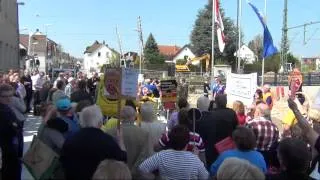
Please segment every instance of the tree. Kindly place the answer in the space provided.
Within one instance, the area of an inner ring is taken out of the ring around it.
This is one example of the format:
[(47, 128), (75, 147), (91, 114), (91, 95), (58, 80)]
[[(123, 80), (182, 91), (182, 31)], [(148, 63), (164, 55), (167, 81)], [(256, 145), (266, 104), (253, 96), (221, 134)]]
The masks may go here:
[(119, 67), (120, 65), (120, 54), (116, 52), (112, 52), (111, 54), (110, 61), (110, 65), (115, 67)]
[(158, 46), (155, 39), (152, 34), (151, 32), (147, 40), (145, 45), (144, 52), (145, 61), (146, 63), (155, 64), (163, 64), (165, 62), (165, 58), (159, 52)]
[[(209, 1), (209, 4), (205, 6), (205, 8), (200, 10), (198, 14), (190, 37), (191, 41), (191, 48), (194, 53), (199, 56), (205, 53), (211, 54), (212, 42), (211, 44), (212, 38), (212, 1)], [(224, 10), (220, 7), (220, 12), (223, 20), (226, 45), (223, 53), (219, 52), (216, 33), (215, 31), (215, 40), (214, 44), (215, 52), (215, 59), (231, 65), (235, 68), (236, 66), (236, 58), (234, 55), (237, 49), (238, 33), (237, 27), (235, 26), (233, 21), (229, 17), (225, 17)]]
[(301, 65), (301, 64), (300, 60), (291, 53), (288, 53), (287, 56), (287, 61), (288, 63), (292, 63), (293, 67), (300, 67)]
[(256, 36), (255, 36), (253, 40), (251, 40), (248, 44), (248, 46), (254, 53), (258, 58), (258, 60), (261, 60), (263, 57), (263, 39), (262, 35), (258, 35)]

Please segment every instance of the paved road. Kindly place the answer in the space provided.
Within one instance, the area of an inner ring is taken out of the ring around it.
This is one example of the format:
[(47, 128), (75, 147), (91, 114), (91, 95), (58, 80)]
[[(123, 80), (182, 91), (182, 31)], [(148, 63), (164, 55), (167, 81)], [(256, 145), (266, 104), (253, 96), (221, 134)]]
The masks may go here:
[[(35, 117), (31, 115), (28, 115), (28, 117), (24, 125), (24, 151), (25, 153), (28, 149), (33, 138), (33, 136), (37, 134), (38, 127), (40, 126), (41, 121), (40, 117)], [(33, 180), (32, 176), (30, 174), (26, 168), (24, 167), (23, 166), (22, 175), (22, 179), (25, 180)]]

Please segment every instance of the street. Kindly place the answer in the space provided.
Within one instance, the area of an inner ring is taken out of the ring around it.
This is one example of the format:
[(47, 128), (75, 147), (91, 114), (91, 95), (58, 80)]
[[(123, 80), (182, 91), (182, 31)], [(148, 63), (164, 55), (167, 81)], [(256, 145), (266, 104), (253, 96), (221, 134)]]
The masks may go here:
[[(27, 151), (29, 147), (31, 142), (32, 142), (33, 136), (37, 134), (38, 127), (39, 127), (41, 122), (41, 118), (38, 116), (36, 117), (30, 114), (25, 122), (24, 127), (24, 152), (26, 152)], [(33, 178), (25, 167), (23, 165), (22, 174), (22, 179), (25, 180), (33, 180)]]

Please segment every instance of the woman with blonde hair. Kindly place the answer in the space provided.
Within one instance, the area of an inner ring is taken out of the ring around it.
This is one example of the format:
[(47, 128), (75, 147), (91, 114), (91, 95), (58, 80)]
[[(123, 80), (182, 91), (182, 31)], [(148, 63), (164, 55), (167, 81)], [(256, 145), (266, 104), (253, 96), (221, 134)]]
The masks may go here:
[(114, 160), (107, 159), (103, 161), (102, 161), (97, 168), (92, 178), (92, 179), (99, 180), (130, 180), (132, 179), (130, 170), (129, 170), (128, 166), (124, 163), (123, 162)]
[(236, 113), (238, 121), (239, 126), (240, 125), (244, 125), (246, 122), (245, 108), (243, 103), (242, 102), (237, 100), (237, 102), (236, 100), (233, 104), (233, 109)]
[(264, 180), (265, 176), (263, 172), (256, 167), (252, 165), (247, 161), (242, 159), (236, 158), (227, 158), (222, 164), (219, 169), (217, 173), (217, 180), (236, 180), (240, 179), (245, 180), (252, 180), (250, 179), (259, 180)]

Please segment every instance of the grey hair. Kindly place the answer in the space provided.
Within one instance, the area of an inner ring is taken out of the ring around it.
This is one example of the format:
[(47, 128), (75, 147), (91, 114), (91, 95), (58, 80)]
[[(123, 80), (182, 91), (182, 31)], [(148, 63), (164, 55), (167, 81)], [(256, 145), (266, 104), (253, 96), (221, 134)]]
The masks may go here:
[(103, 117), (102, 113), (99, 107), (95, 105), (93, 105), (85, 108), (79, 113), (80, 115), (79, 119), (81, 127), (83, 128), (90, 127), (98, 128), (102, 123)]
[(261, 116), (267, 119), (271, 119), (271, 112), (270, 108), (264, 108), (261, 106), (259, 106), (255, 107), (259, 110), (262, 115)]
[(124, 106), (121, 111), (120, 113), (120, 117), (122, 121), (126, 122), (130, 121), (134, 121), (136, 116), (136, 110), (130, 106)]
[(124, 163), (123, 162), (109, 159), (105, 159), (107, 160), (102, 161), (97, 168), (93, 176), (93, 179), (101, 179), (99, 180), (106, 179), (117, 179), (128, 180), (132, 179), (130, 170), (129, 170), (128, 166)]
[(230, 180), (247, 179), (264, 180), (265, 176), (261, 170), (254, 166), (250, 164), (250, 162), (246, 160), (244, 160), (237, 158), (226, 158), (219, 168), (217, 174), (217, 179), (222, 180)]
[(143, 103), (141, 106), (140, 110), (141, 116), (141, 120), (146, 122), (150, 122), (154, 120), (153, 104), (149, 102), (145, 102), (147, 103)]

